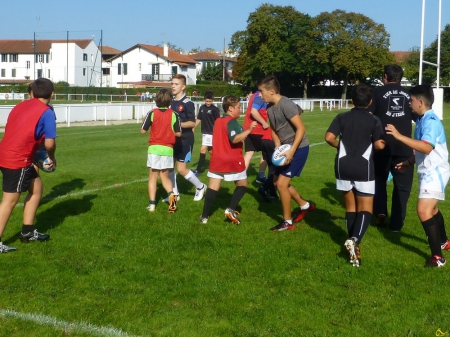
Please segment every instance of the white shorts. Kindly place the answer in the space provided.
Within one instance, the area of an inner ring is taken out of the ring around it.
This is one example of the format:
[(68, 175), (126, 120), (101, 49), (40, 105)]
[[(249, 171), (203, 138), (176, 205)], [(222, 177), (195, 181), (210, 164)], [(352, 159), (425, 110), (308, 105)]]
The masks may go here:
[(213, 140), (213, 136), (208, 134), (202, 134), (202, 145), (205, 146), (211, 146), (213, 145), (212, 140)]
[(353, 188), (357, 191), (362, 193), (374, 195), (375, 191), (375, 181), (370, 181), (362, 182), (354, 181), (342, 180), (336, 179), (336, 184), (337, 190), (345, 191), (349, 191), (353, 189)]
[(424, 199), (430, 199), (445, 200), (445, 186), (447, 185), (449, 178), (448, 173), (444, 176), (439, 175), (437, 172), (434, 172), (430, 174), (419, 174), (419, 199), (423, 198)]
[(169, 169), (173, 169), (174, 167), (174, 161), (173, 156), (162, 156), (154, 154), (148, 154), (147, 165), (147, 167), (152, 168), (158, 170)]
[(225, 174), (219, 174), (208, 171), (207, 175), (209, 178), (222, 179), (226, 181), (237, 181), (247, 179), (247, 177), (246, 170), (243, 171), (239, 173)]

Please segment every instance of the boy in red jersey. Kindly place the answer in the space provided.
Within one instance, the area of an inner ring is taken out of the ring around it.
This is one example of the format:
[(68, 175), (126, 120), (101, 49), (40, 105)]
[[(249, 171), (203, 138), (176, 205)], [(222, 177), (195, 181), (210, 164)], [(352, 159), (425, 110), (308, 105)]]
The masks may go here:
[(181, 136), (181, 126), (177, 115), (173, 110), (169, 108), (173, 97), (168, 89), (162, 89), (156, 94), (155, 101), (157, 107), (148, 113), (141, 127), (141, 134), (145, 134), (151, 126), (149, 141), (147, 165), (149, 168), (149, 180), (148, 184), (149, 200), (149, 204), (147, 208), (150, 212), (154, 212), (156, 208), (156, 190), (158, 175), (160, 176), (162, 184), (168, 194), (169, 208), (169, 213), (175, 212), (177, 208), (177, 199), (173, 192), (173, 186), (169, 176), (169, 171), (174, 169), (173, 152), (173, 148), (175, 144), (176, 138)]
[(2, 243), (1, 237), (13, 210), (22, 192), (29, 191), (24, 201), (23, 224), (20, 238), (21, 242), (44, 241), (49, 239), (50, 235), (39, 233), (35, 228), (34, 223), (36, 212), (42, 196), (42, 182), (33, 164), (33, 157), (40, 142), (44, 142), (50, 161), (50, 165), (56, 164), (55, 156), (56, 142), (56, 126), (54, 112), (48, 105), (53, 95), (54, 87), (51, 81), (42, 77), (32, 83), (33, 99), (24, 101), (15, 106), (9, 114), (3, 138), (0, 144), (0, 169), (3, 175), (3, 196), (0, 205), (0, 254), (16, 250), (16, 248), (7, 246)]
[(206, 193), (202, 216), (200, 218), (200, 223), (207, 223), (211, 207), (221, 184), (222, 180), (229, 181), (234, 181), (236, 186), (228, 207), (225, 211), (225, 216), (229, 218), (233, 223), (239, 225), (241, 222), (237, 215), (236, 208), (246, 191), (247, 181), (245, 162), (242, 153), (242, 144), (245, 139), (255, 127), (257, 122), (253, 121), (245, 132), (236, 120), (240, 115), (241, 106), (239, 97), (225, 96), (223, 102), (224, 116), (215, 121), (213, 133), (213, 148), (208, 175), (210, 179)]

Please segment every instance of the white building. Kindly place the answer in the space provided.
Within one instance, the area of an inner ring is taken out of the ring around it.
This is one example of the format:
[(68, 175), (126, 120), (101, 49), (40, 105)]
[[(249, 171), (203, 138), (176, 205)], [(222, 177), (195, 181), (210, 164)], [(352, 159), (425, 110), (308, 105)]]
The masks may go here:
[(28, 83), (37, 78), (43, 77), (48, 78), (55, 83), (62, 81), (67, 82), (72, 86), (100, 86), (101, 58), (101, 53), (93, 40), (86, 39), (68, 40), (0, 40), (0, 85), (5, 84)]
[(131, 87), (160, 86), (167, 86), (174, 74), (182, 74), (186, 76), (188, 85), (195, 85), (197, 80), (196, 61), (190, 57), (179, 53), (169, 48), (165, 45), (162, 47), (143, 44), (137, 44), (132, 47), (120, 53), (103, 62), (103, 86), (120, 87), (124, 88)]
[(198, 62), (196, 69), (197, 71), (197, 76), (201, 73), (203, 68), (209, 65), (212, 66), (216, 66), (225, 60), (225, 77), (233, 79), (232, 70), (233, 72), (233, 66), (236, 62), (236, 58), (230, 56), (208, 51), (203, 51), (201, 52), (188, 55)]

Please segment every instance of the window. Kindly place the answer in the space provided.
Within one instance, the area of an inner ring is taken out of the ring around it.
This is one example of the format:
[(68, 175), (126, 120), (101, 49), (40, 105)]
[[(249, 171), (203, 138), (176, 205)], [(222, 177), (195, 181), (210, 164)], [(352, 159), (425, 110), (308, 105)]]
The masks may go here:
[(48, 69), (48, 77), (50, 80), (50, 69)]
[(37, 72), (37, 78), (42, 78), (42, 69), (38, 69)]
[(1, 77), (6, 77), (6, 70), (5, 69), (1, 69)]
[(46, 54), (46, 63), (49, 63), (49, 54)]
[(11, 75), (13, 78), (16, 77), (16, 69), (12, 69), (12, 71)]
[(123, 63), (123, 74), (126, 75), (127, 75), (127, 63)]
[(159, 75), (159, 64), (152, 64), (152, 74), (155, 75)]
[(92, 53), (91, 56), (91, 62), (94, 62), (94, 57)]
[(86, 68), (83, 68), (83, 76), (86, 76)]
[(44, 61), (44, 55), (41, 54), (37, 54), (36, 57), (36, 62), (39, 63), (43, 63)]
[(18, 54), (10, 54), (10, 62), (18, 62)]
[(139, 63), (138, 66), (138, 71), (141, 71), (142, 69), (141, 63)]
[(118, 75), (121, 75), (122, 72), (121, 69), (122, 64), (120, 63), (118, 63)]
[(7, 54), (1, 54), (1, 62), (7, 62)]
[(103, 75), (110, 75), (110, 68), (102, 68), (102, 71)]
[(29, 69), (30, 69), (30, 61), (26, 61), (26, 68)]
[(85, 53), (83, 53), (83, 61), (87, 61), (88, 59), (88, 55)]
[(178, 67), (176, 66), (172, 66), (172, 75), (174, 75), (178, 73)]

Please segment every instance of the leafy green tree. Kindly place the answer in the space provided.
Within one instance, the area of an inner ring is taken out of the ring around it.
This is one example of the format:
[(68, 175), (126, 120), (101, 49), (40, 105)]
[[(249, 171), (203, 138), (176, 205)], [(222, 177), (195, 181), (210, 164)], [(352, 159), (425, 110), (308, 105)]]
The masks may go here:
[(223, 63), (221, 60), (218, 64), (214, 65), (210, 63), (207, 63), (202, 69), (199, 75), (198, 74), (198, 79), (202, 80), (211, 81), (221, 81), (223, 78)]
[(342, 99), (346, 98), (347, 87), (349, 83), (354, 83), (358, 81), (364, 81), (368, 78), (379, 75), (383, 70), (383, 65), (394, 62), (394, 56), (389, 53), (389, 35), (386, 31), (384, 25), (376, 23), (366, 16), (361, 14), (336, 10), (330, 13), (326, 12), (322, 13), (313, 19), (314, 33), (315, 38), (321, 43), (321, 48), (317, 55), (318, 60), (331, 70), (333, 78), (336, 82), (343, 82), (342, 95)]
[(420, 49), (417, 47), (415, 47), (411, 49), (411, 53), (402, 61), (401, 65), (404, 71), (404, 77), (410, 82), (414, 85), (417, 85), (419, 81), (419, 73), (420, 53)]
[(233, 76), (239, 82), (253, 87), (260, 78), (270, 74), (277, 76), (282, 86), (294, 86), (308, 80), (307, 76), (302, 76), (305, 72), (305, 67), (309, 54), (300, 48), (305, 45), (310, 45), (306, 42), (311, 26), (311, 17), (299, 12), (291, 6), (276, 6), (268, 4), (263, 4), (254, 12), (250, 13), (245, 31), (239, 31), (233, 34), (229, 46), (231, 50), (238, 53), (237, 62), (233, 68)]
[[(441, 33), (441, 42), (440, 65), (440, 85), (450, 85), (450, 24), (447, 24), (444, 29)], [(432, 84), (436, 82), (437, 78), (437, 71), (436, 67), (430, 65), (424, 64), (423, 69), (422, 80), (423, 84)], [(437, 64), (437, 49), (438, 43), (437, 39), (431, 43), (430, 46), (424, 49), (424, 60), (433, 63)]]

